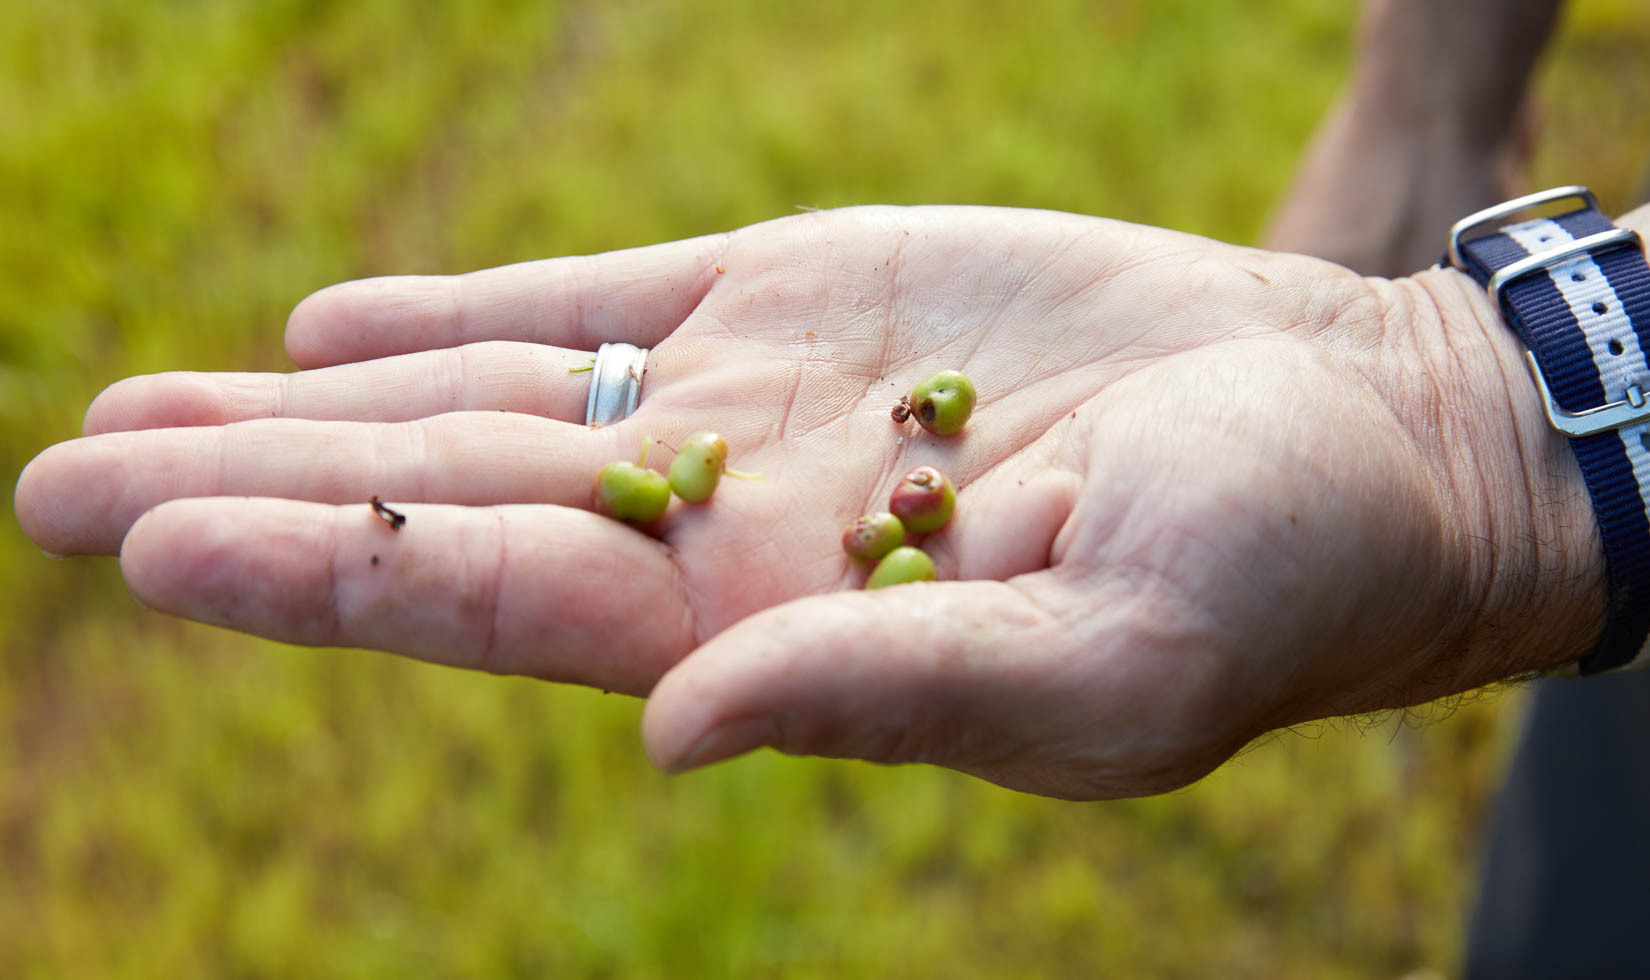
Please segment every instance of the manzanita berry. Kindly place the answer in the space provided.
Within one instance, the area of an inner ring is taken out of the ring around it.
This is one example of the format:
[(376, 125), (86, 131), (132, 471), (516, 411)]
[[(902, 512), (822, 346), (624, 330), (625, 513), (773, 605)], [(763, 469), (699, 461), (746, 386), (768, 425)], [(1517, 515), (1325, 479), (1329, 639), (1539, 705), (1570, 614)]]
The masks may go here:
[(646, 524), (658, 519), (665, 511), (669, 503), (670, 487), (666, 476), (626, 460), (606, 464), (598, 473), (592, 487), (592, 505), (597, 512), (622, 521), (635, 524)]
[(909, 472), (891, 494), (889, 509), (902, 523), (906, 531), (915, 534), (923, 534), (938, 530), (949, 522), (955, 509), (956, 491), (950, 480), (933, 466), (921, 466)]
[(946, 436), (955, 434), (962, 429), (972, 413), (976, 399), (975, 386), (968, 376), (957, 370), (945, 370), (935, 374), (915, 386), (908, 397), (911, 412), (923, 428), (937, 435)]
[(934, 581), (935, 569), (932, 560), (922, 551), (913, 547), (901, 546), (888, 553), (877, 565), (865, 583), (865, 589), (873, 589), (917, 581)]
[(702, 503), (713, 494), (726, 467), (728, 446), (722, 435), (709, 431), (700, 431), (689, 436), (672, 460), (668, 473), (669, 488), (684, 501), (691, 503)]
[(904, 544), (904, 526), (899, 519), (889, 512), (877, 512), (859, 517), (843, 531), (842, 544), (845, 551), (853, 561), (863, 567), (869, 568), (875, 565), (890, 552)]

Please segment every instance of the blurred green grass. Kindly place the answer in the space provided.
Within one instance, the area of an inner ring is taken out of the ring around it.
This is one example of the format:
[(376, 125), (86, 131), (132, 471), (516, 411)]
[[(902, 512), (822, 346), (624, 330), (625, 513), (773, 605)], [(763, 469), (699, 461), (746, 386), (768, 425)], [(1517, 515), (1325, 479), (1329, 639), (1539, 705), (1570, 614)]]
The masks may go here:
[[(1516, 697), (1431, 709), (1454, 718), (1417, 728), (1398, 717), (1325, 725), (1264, 742), (1191, 790), (1151, 800), (1080, 806), (1020, 796), (944, 772), (759, 756), (681, 779), (661, 778), (642, 761), (635, 702), (515, 679), (467, 675), (376, 655), (282, 647), (145, 614), (126, 596), (111, 562), (49, 562), (6, 521), (0, 537), (0, 976), (427, 976), (1389, 976), (1456, 965), (1480, 817), (1509, 743)], [(1255, 239), (1309, 132), (1347, 74), (1353, 10), (1304, 0), (797, 4), (642, 0), (603, 3), (17, 2), (0, 24), (0, 469), (10, 480), (43, 445), (77, 434), (81, 408), (116, 377), (161, 369), (286, 369), (279, 342), (286, 311), (310, 289), (358, 275), (456, 270), (694, 235), (809, 208), (875, 201), (998, 203), (1106, 214), (1242, 241)], [(1541, 182), (1587, 181), (1617, 210), (1641, 193), (1650, 126), (1635, 100), (1650, 79), (1650, 12), (1632, 0), (1578, 0), (1540, 81), (1547, 131), (1536, 164)]]

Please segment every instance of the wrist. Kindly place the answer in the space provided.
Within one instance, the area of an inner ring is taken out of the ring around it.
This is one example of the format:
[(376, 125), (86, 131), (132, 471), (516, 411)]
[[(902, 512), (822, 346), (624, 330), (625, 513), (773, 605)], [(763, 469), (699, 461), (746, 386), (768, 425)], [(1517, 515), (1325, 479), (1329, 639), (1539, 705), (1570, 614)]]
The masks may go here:
[(1421, 362), (1436, 386), (1440, 412), (1428, 436), (1464, 555), (1467, 594), (1451, 645), (1460, 651), (1456, 688), (1466, 688), (1523, 672), (1548, 668), (1584, 655), (1596, 645), (1605, 625), (1608, 577), (1592, 501), (1569, 441), (1550, 425), (1524, 361), (1524, 347), (1480, 285), (1453, 268), (1429, 269), (1391, 287), (1413, 295), (1409, 327), (1423, 346)]
[[(1434, 436), (1435, 465), (1446, 478), (1461, 533), (1468, 535), (1475, 608), (1462, 627), (1463, 667), (1485, 675), (1474, 680), (1553, 666), (1594, 651), (1603, 635), (1612, 586), (1591, 494), (1571, 442), (1553, 428), (1525, 361), (1525, 347), (1486, 292), (1470, 277), (1448, 268), (1430, 270), (1389, 286), (1399, 331), (1408, 330), (1436, 387), (1448, 445)], [(1618, 225), (1642, 231), (1650, 212), (1645, 210), (1621, 218)]]

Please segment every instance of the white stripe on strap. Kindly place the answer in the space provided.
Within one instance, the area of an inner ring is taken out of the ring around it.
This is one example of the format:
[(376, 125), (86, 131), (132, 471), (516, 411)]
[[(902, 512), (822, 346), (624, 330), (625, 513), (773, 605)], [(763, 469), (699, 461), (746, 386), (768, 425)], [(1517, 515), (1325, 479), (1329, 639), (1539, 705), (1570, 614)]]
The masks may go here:
[[(1650, 390), (1650, 365), (1619, 297), (1590, 255), (1582, 254), (1549, 267), (1546, 272), (1577, 320), (1589, 349), (1607, 402), (1623, 400), (1630, 384)], [(1650, 423), (1637, 423), (1616, 430), (1637, 482), (1642, 503), (1650, 494)], [(1532, 255), (1572, 241), (1574, 237), (1558, 223), (1545, 219), (1538, 219), (1500, 229)], [(1650, 665), (1650, 637), (1645, 644), (1624, 670)], [(1650, 503), (1646, 503), (1646, 519), (1650, 521)]]

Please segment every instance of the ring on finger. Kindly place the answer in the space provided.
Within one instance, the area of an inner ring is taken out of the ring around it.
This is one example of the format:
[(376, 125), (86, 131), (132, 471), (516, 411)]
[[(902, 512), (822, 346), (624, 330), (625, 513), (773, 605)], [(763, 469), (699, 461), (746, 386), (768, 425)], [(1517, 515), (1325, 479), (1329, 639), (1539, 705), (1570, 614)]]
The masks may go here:
[(634, 412), (638, 403), (648, 350), (628, 343), (604, 343), (598, 348), (591, 376), (591, 386), (587, 402), (586, 425), (608, 425), (626, 418)]

